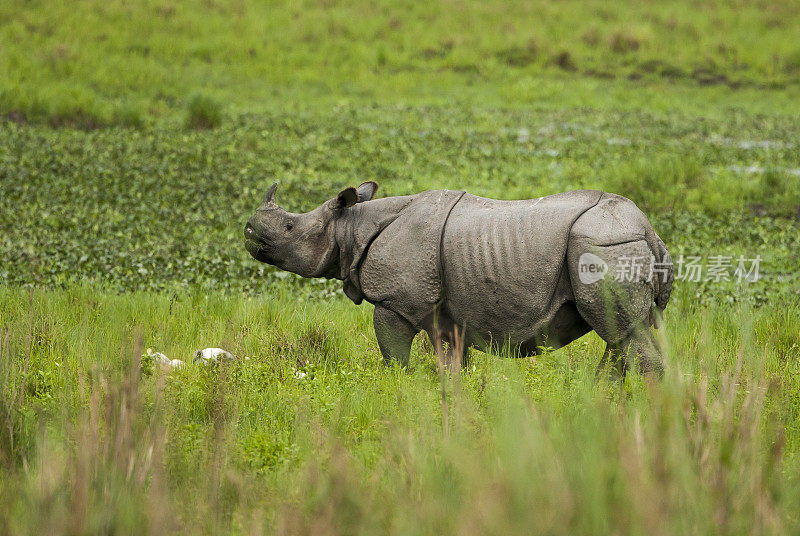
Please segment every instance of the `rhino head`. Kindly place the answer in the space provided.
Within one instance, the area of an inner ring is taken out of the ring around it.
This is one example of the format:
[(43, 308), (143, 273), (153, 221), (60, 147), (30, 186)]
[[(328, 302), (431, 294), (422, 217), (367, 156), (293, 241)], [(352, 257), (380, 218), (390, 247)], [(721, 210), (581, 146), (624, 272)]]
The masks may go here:
[(275, 201), (276, 183), (271, 186), (265, 199), (247, 223), (244, 230), (246, 250), (257, 260), (297, 274), (306, 277), (338, 277), (338, 249), (335, 232), (336, 222), (347, 216), (348, 209), (355, 204), (371, 200), (378, 187), (377, 183), (369, 181), (361, 184), (358, 188), (350, 187), (343, 190), (337, 195), (312, 211), (305, 213), (291, 213), (278, 206)]

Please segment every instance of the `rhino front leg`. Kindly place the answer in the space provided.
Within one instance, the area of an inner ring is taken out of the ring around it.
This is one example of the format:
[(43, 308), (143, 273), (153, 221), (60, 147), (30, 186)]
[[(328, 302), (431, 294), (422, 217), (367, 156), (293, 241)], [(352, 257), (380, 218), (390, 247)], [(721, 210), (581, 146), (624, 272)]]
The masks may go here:
[(412, 341), (418, 331), (404, 318), (393, 311), (377, 304), (374, 309), (373, 322), (376, 336), (385, 364), (389, 364), (392, 358), (398, 360), (403, 367), (408, 366)]

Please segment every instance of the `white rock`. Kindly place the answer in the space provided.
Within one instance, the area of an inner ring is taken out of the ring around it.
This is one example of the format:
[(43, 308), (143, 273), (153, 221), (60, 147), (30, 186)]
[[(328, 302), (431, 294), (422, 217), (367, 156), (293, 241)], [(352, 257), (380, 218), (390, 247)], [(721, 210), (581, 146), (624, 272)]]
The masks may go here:
[(194, 362), (209, 366), (220, 362), (233, 360), (232, 354), (220, 348), (207, 348), (197, 351), (193, 360)]
[(167, 365), (167, 366), (171, 365), (171, 360), (167, 356), (160, 352), (156, 352), (151, 348), (146, 348), (146, 355), (151, 358), (156, 362), (163, 365)]

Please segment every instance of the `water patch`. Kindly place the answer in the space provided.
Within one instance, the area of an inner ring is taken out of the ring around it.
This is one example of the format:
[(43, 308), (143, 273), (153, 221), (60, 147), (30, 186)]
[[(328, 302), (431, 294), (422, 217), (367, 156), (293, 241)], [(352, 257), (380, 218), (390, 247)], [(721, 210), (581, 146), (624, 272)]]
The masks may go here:
[(550, 123), (538, 129), (537, 134), (540, 136), (550, 136), (558, 132), (572, 134), (594, 135), (598, 133), (598, 130), (587, 125), (576, 123), (563, 122), (559, 124)]
[(543, 127), (542, 127), (538, 130), (538, 134), (541, 136), (545, 136), (550, 135), (555, 132), (555, 125), (551, 123)]
[(738, 140), (726, 137), (712, 137), (710, 141), (715, 144), (749, 150), (759, 149), (768, 150), (785, 148), (789, 147), (789, 144), (785, 142), (774, 140)]
[(788, 175), (800, 177), (800, 168), (764, 168), (756, 165), (744, 166), (733, 165), (726, 168), (732, 171), (741, 174), (761, 174), (770, 171), (787, 174)]
[(786, 147), (786, 144), (782, 142), (770, 140), (763, 140), (759, 141), (751, 140), (743, 140), (738, 142), (737, 147), (744, 149), (766, 149), (764, 150), (777, 149)]
[(606, 141), (608, 145), (619, 145), (623, 146), (632, 145), (632, 141), (628, 139), (622, 138), (615, 138), (611, 137), (613, 138), (608, 138)]

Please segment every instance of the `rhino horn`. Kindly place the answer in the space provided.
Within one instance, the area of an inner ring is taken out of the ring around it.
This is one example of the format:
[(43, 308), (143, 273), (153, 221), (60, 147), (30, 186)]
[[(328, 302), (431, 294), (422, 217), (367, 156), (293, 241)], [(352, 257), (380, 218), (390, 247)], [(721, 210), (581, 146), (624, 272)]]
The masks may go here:
[(267, 203), (272, 203), (274, 198), (275, 193), (277, 189), (278, 184), (276, 181), (270, 188), (267, 194), (264, 202)]

